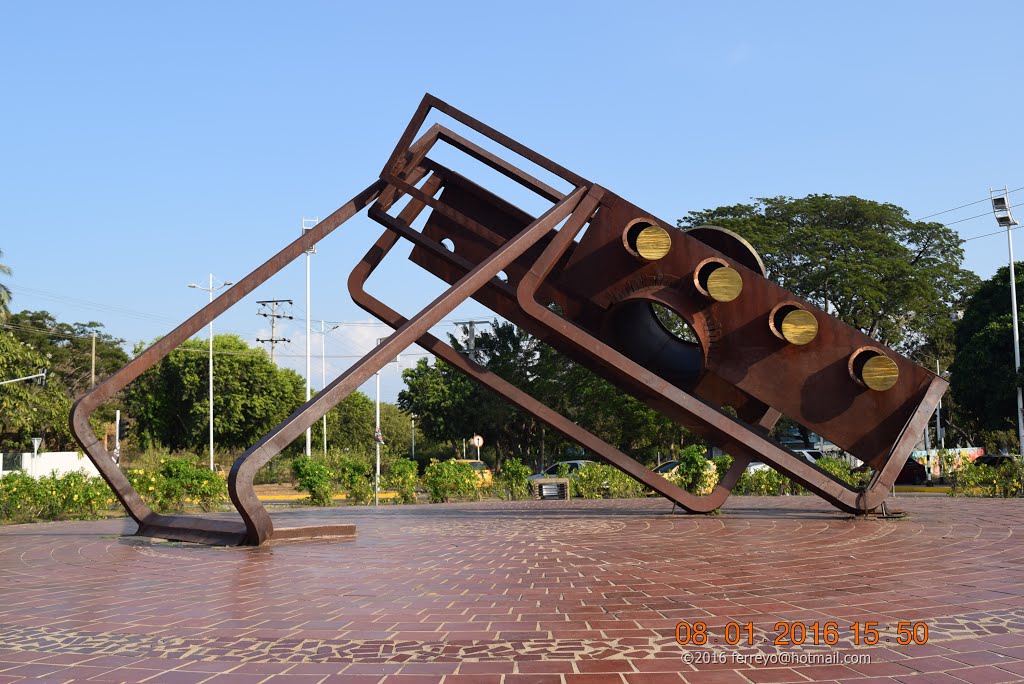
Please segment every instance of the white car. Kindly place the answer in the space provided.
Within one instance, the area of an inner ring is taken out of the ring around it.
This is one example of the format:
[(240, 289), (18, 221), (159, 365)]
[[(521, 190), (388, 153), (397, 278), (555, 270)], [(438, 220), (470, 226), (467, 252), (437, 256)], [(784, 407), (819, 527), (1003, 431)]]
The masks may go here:
[(594, 461), (586, 460), (571, 460), (569, 461), (563, 461), (552, 464), (541, 473), (530, 475), (527, 479), (531, 481), (536, 479), (558, 477), (559, 470), (563, 464), (568, 466), (568, 476), (573, 477), (577, 471), (585, 465), (595, 463)]

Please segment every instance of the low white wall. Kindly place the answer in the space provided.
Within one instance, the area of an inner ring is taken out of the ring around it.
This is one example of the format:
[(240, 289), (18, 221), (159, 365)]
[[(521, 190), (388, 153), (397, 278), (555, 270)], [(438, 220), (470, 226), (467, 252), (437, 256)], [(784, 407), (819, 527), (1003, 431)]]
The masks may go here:
[[(91, 476), (98, 476), (99, 472), (88, 457), (78, 452), (45, 452), (35, 456), (31, 453), (25, 453), (21, 454), (22, 469), (29, 475), (36, 478), (48, 475), (54, 470), (60, 475), (81, 470)], [(0, 470), (0, 475), (7, 474), (7, 470)]]

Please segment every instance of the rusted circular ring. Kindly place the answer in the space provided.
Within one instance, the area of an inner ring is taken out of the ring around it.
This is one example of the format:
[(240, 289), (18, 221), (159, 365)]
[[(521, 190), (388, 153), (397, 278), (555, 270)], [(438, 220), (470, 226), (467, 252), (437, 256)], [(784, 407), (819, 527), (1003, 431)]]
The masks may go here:
[(852, 379), (862, 386), (875, 391), (885, 391), (892, 388), (899, 381), (899, 369), (896, 363), (882, 350), (876, 347), (861, 347), (851, 354), (848, 363), (848, 370)]

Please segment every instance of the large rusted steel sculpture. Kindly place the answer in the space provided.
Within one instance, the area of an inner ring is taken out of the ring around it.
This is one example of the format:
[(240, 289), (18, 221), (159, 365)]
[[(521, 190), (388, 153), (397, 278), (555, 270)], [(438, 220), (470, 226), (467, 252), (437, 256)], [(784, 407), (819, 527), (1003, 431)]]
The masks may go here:
[[(751, 459), (765, 462), (843, 511), (866, 514), (882, 504), (945, 388), (945, 381), (766, 279), (761, 261), (751, 246), (730, 231), (708, 226), (683, 232), (593, 182), (583, 178), (428, 94), (417, 110), (377, 181), (224, 293), (75, 404), (71, 416), (72, 431), (145, 535), (220, 544), (260, 544), (277, 537), (352, 533), (351, 526), (277, 530), (252, 489), (255, 472), (410, 344), (417, 343), (526, 412), (531, 414), (690, 512), (709, 512), (722, 505)], [(230, 472), (229, 491), (242, 520), (159, 515), (147, 507), (93, 434), (87, 419), (96, 408), (197, 331), (363, 209), (386, 230), (349, 276), (349, 292), (360, 306), (394, 329), (394, 333), (239, 457)], [(470, 297), (734, 456), (733, 465), (710, 495), (689, 494), (429, 334), (430, 329)], [(414, 243), (410, 260), (450, 284), (448, 290), (408, 321), (364, 289), (367, 278), (402, 237)], [(862, 490), (853, 489), (770, 438), (767, 432), (783, 414), (834, 442), (875, 469), (871, 482)], [(535, 217), (428, 156), (439, 144), (452, 147), (545, 199), (551, 208)], [(439, 123), (418, 136), (433, 109), (565, 182), (569, 189), (561, 192)], [(676, 313), (692, 327), (700, 343), (689, 343), (667, 332), (653, 311), (654, 302)], [(422, 230), (412, 226), (429, 207)]]

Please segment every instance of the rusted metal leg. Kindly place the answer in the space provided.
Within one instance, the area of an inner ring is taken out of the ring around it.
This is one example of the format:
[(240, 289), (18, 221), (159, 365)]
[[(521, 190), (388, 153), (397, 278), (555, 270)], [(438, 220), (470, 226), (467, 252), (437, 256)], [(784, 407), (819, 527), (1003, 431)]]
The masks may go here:
[(71, 432), (128, 513), (140, 525), (137, 534), (204, 543), (231, 545), (241, 543), (245, 537), (245, 528), (241, 521), (214, 519), (192, 516), (159, 515), (147, 506), (98, 439), (89, 424), (89, 418), (96, 408), (166, 356), (186, 340), (339, 226), (374, 201), (386, 184), (382, 181), (376, 181), (308, 232), (288, 245), (266, 262), (150, 347), (103, 383), (77, 401), (70, 412)]
[(477, 266), (359, 361), (281, 423), (235, 461), (229, 476), (229, 492), (245, 523), (246, 529), (245, 543), (260, 545), (273, 535), (273, 525), (269, 515), (254, 493), (252, 484), (255, 473), (314, 423), (398, 354), (418, 339), (462, 302), (483, 286), (574, 211), (588, 188), (578, 188)]

